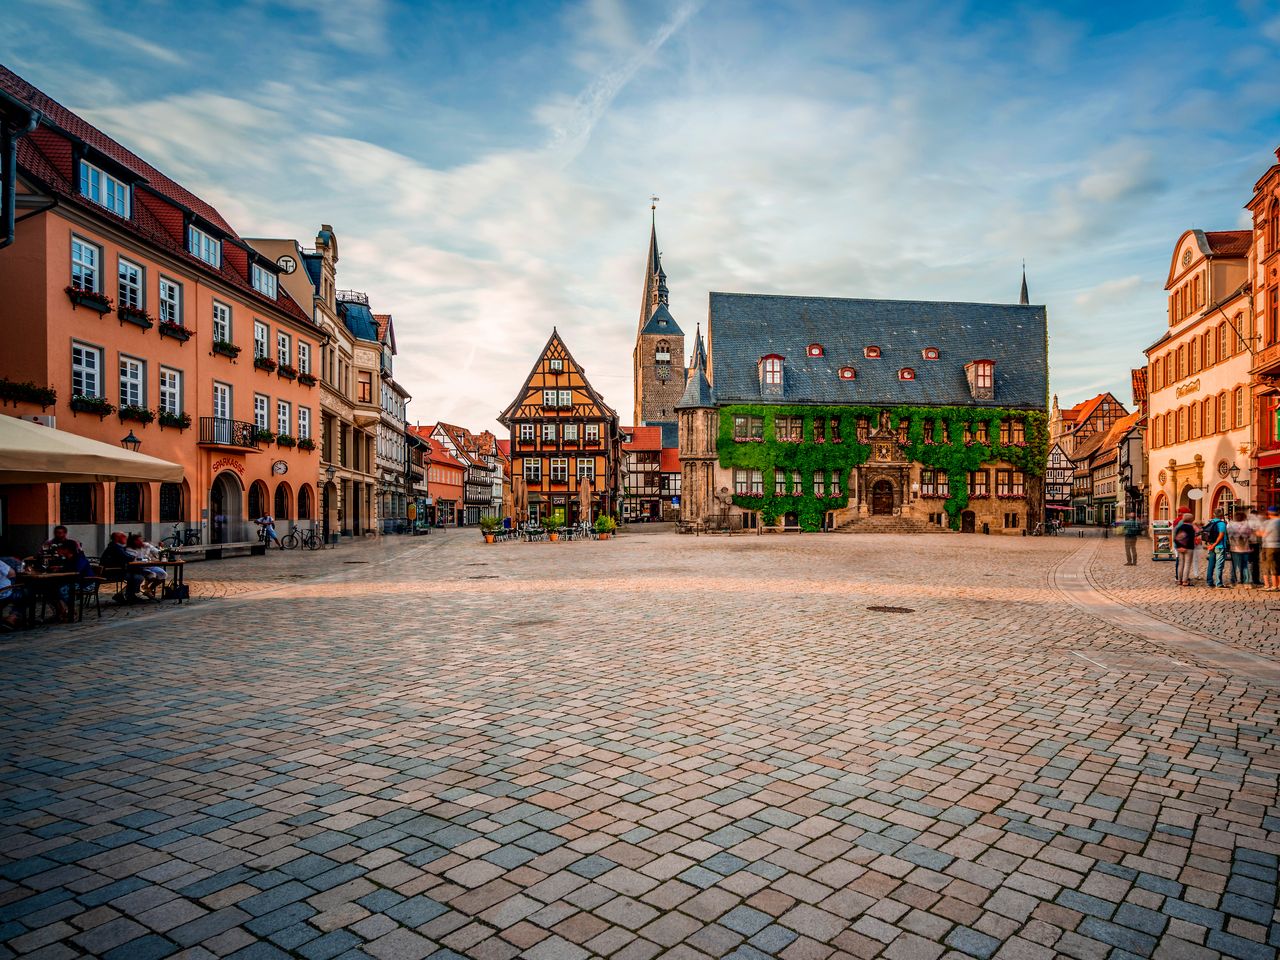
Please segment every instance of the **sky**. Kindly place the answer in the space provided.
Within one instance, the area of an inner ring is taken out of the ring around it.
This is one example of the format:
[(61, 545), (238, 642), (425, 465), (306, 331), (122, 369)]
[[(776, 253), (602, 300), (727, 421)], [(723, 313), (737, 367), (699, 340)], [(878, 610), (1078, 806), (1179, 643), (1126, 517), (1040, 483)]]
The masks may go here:
[(488, 428), (515, 395), (554, 326), (624, 424), (632, 419), (631, 367), (653, 196), (673, 314), (691, 339), (714, 291), (1015, 303), (1024, 259), (1032, 300), (1049, 310), (1051, 389), (1066, 406), (1106, 389), (1129, 401), (1129, 371), (1165, 327), (1164, 284), (1176, 239), (1186, 230), (1246, 227), (1244, 204), (1280, 142), (1280, 6), (1273, 2), (992, 3), (922, 0), (881, 3), (726, 0), (404, 3), (387, 0), (255, 0), (193, 4), (140, 0), (7, 0), (0, 61), (216, 206), (241, 236), (295, 237), (309, 247), (321, 222), (333, 224), (339, 244), (338, 286), (368, 291), (374, 310), (393, 314), (399, 351), (395, 374), (411, 393), (410, 420)]

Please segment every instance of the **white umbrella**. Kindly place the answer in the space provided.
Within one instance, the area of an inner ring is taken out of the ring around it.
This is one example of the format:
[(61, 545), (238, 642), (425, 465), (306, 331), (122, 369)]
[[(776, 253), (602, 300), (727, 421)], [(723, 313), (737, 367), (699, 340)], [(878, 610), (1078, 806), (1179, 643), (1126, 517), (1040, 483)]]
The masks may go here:
[(113, 481), (140, 481), (181, 482), (184, 472), (181, 465), (130, 451), (105, 443), (9, 416), (0, 416), (0, 484)]

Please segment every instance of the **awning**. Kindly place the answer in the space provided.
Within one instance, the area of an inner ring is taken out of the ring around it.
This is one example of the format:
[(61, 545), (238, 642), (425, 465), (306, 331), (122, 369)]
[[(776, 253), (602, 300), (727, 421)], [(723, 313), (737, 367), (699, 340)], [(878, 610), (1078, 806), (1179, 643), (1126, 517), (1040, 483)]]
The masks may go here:
[(1271, 469), (1280, 467), (1280, 451), (1259, 455), (1257, 463), (1259, 469)]
[(9, 416), (0, 416), (0, 484), (19, 484), (61, 482), (140, 481), (181, 482), (184, 474), (182, 466), (160, 459), (132, 452), (119, 447)]
[(1050, 504), (1046, 504), (1046, 509), (1051, 510), (1062, 510), (1069, 511), (1073, 509), (1071, 506)]

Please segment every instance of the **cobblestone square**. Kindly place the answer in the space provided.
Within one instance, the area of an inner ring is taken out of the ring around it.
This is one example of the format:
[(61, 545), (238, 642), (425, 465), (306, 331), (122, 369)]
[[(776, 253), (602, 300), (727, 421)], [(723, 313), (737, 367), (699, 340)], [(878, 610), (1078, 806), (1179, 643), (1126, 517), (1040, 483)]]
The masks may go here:
[(1275, 957), (1280, 941), (1277, 904), (1280, 673), (1274, 593), (1176, 589), (1166, 564), (1123, 568), (1117, 540), (960, 536), (685, 536), (639, 527), (609, 542), (484, 545), (471, 530), (192, 566), (193, 603), (123, 612), (0, 640), (0, 957), (475, 958), (826, 958)]

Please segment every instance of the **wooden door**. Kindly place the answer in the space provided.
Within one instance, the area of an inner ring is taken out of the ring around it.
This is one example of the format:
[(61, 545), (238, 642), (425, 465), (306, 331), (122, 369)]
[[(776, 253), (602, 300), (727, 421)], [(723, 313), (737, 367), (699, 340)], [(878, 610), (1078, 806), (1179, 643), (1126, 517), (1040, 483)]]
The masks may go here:
[(873, 484), (871, 492), (871, 515), (892, 515), (894, 506), (893, 484), (889, 481), (882, 478)]

